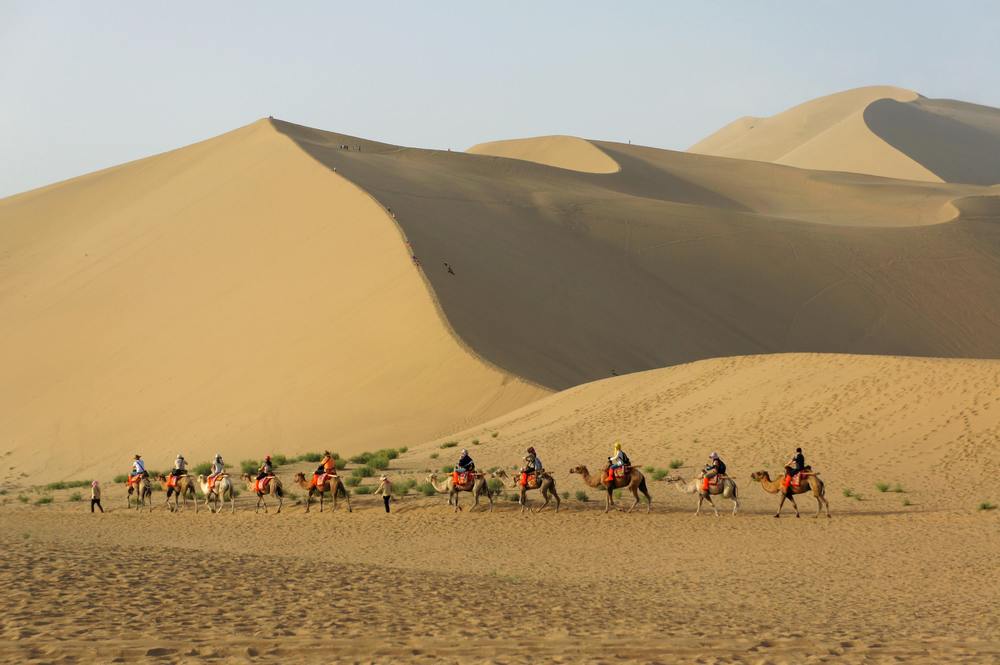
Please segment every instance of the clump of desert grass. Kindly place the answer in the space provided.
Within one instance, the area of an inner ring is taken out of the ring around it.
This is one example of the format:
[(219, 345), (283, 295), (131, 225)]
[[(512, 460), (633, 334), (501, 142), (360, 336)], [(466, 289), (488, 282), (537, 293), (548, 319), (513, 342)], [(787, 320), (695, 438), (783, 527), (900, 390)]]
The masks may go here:
[(580, 502), (589, 502), (590, 498), (587, 492), (583, 490), (577, 490), (575, 494), (575, 499)]

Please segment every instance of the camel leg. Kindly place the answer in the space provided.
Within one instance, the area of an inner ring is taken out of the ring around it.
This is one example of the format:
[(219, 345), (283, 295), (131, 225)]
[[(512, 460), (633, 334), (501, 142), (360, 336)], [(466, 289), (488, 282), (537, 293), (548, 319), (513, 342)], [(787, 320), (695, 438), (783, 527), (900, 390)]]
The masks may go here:
[(695, 515), (699, 517), (702, 506), (704, 498), (702, 493), (700, 491), (698, 494), (699, 499)]
[(634, 500), (633, 504), (630, 507), (626, 512), (631, 513), (638, 505), (640, 501), (637, 488), (631, 487), (630, 486), (630, 490), (633, 496)]
[(277, 496), (278, 500), (278, 507), (277, 509), (276, 514), (280, 514), (283, 504), (283, 495), (279, 495)]
[(719, 517), (719, 514), (716, 505), (712, 499), (710, 493), (705, 495), (705, 497), (712, 507), (714, 512), (715, 517)]
[(783, 491), (780, 494), (780, 500), (777, 512), (774, 516), (776, 518), (780, 518), (780, 514), (784, 503), (786, 499), (786, 495)]
[(345, 490), (345, 499), (347, 506), (348, 512), (351, 513), (352, 511), (351, 503), (350, 498), (350, 494), (346, 491), (346, 487)]
[(326, 492), (320, 491), (319, 495), (320, 499), (320, 510), (321, 514), (324, 511), (325, 493)]
[(489, 504), (488, 512), (492, 513), (494, 506), (494, 500), (492, 492), (489, 491), (487, 486), (486, 493)]
[(607, 514), (614, 502), (613, 501), (612, 492), (613, 490), (609, 487), (606, 494), (606, 505), (604, 513)]
[(789, 495), (788, 498), (792, 505), (795, 510), (796, 516), (798, 518), (800, 517), (800, 513), (797, 504), (793, 495)]

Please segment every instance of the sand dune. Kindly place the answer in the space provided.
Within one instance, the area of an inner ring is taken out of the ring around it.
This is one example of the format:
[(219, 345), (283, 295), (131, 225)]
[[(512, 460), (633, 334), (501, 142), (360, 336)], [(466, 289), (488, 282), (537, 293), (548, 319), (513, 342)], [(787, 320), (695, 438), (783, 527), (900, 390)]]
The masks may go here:
[(476, 145), (468, 149), (468, 153), (525, 160), (550, 166), (583, 172), (596, 173), (612, 173), (620, 170), (619, 165), (591, 142), (576, 137), (566, 136), (544, 136), (546, 137), (489, 142)]
[(886, 86), (874, 86), (851, 90), (815, 99), (768, 118), (741, 118), (691, 147), (696, 153), (772, 162), (805, 168), (863, 173), (914, 180), (993, 184), (1000, 180), (1000, 110), (956, 101), (927, 99), (912, 91)]
[(122, 470), (133, 452), (142, 452), (153, 468), (166, 467), (178, 450), (199, 461), (222, 449), (232, 461), (272, 451), (292, 453), (333, 445), (346, 451), (412, 443), (512, 409), (546, 393), (479, 361), (450, 333), (390, 216), (364, 192), (312, 160), (265, 120), (203, 143), (0, 201), (0, 363), (4, 368), (0, 389), (2, 445), (15, 475), (43, 473), (52, 479)]

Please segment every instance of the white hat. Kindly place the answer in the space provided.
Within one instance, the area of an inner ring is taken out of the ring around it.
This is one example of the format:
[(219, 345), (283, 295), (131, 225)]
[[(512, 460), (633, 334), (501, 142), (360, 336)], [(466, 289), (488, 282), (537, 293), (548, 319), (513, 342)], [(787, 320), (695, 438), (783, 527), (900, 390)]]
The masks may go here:
[(718, 453), (713, 451), (710, 455), (709, 458), (712, 459), (718, 459), (719, 457)]

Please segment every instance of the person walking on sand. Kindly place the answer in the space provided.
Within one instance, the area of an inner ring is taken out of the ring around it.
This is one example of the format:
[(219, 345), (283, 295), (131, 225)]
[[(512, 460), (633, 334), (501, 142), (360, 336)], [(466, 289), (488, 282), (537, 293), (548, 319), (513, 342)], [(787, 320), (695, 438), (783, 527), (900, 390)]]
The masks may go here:
[(380, 483), (375, 492), (376, 495), (381, 495), (383, 500), (385, 512), (390, 514), (391, 489), (392, 485), (390, 480), (384, 474), (379, 479)]
[(98, 480), (93, 480), (91, 486), (91, 502), (90, 509), (93, 514), (95, 506), (99, 509), (101, 513), (105, 513), (101, 504), (101, 491)]

